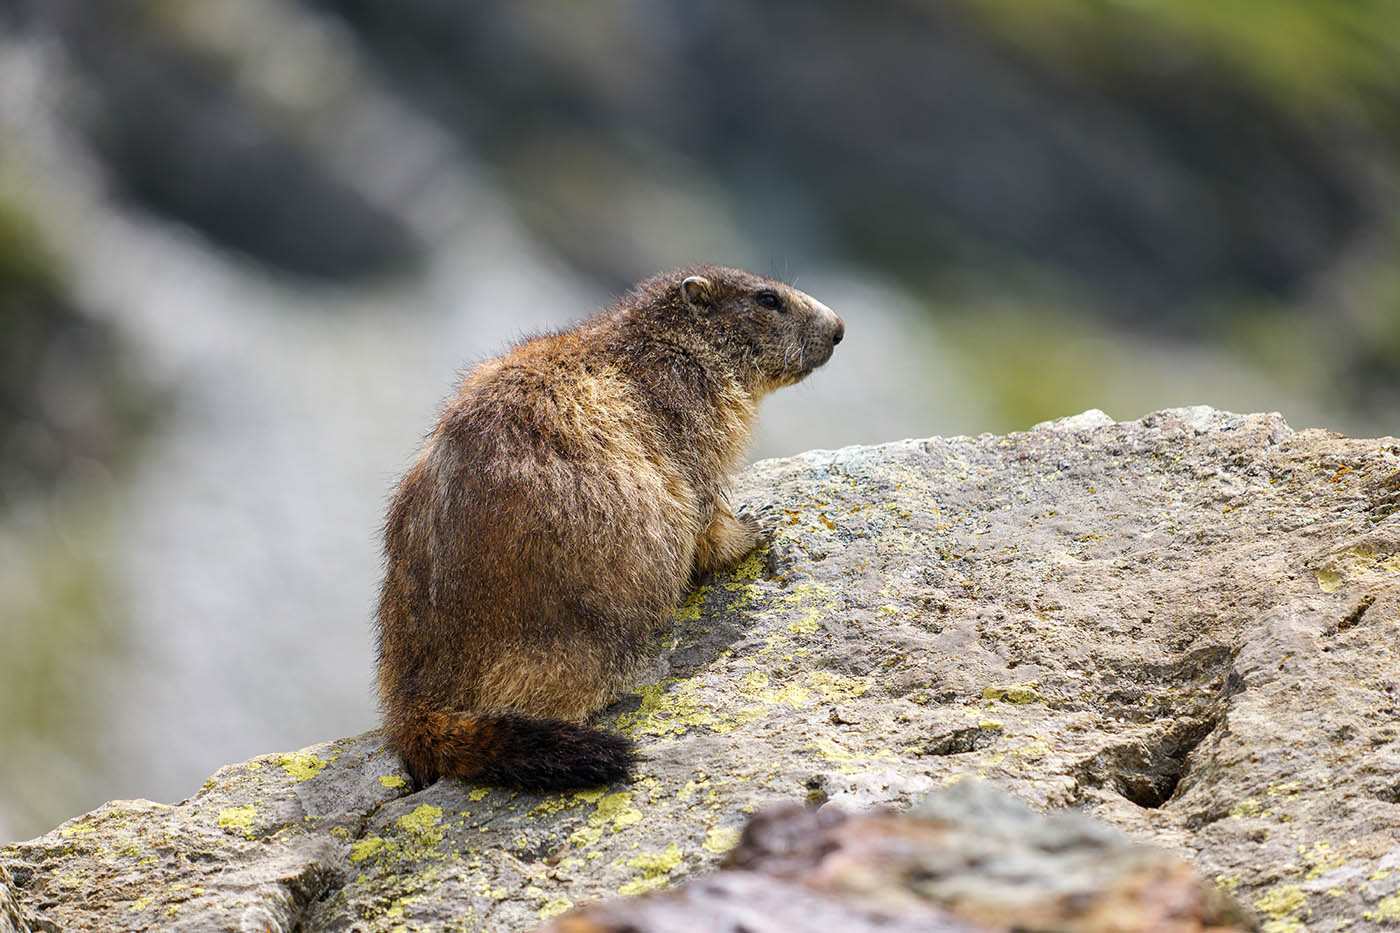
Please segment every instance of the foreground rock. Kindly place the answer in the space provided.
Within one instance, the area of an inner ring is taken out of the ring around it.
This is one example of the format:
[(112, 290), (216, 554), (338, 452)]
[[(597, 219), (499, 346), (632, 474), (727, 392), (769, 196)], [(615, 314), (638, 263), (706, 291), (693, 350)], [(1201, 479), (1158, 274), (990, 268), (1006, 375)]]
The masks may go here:
[(1012, 796), (987, 790), (979, 781), (966, 781), (932, 795), (907, 815), (879, 811), (854, 819), (830, 806), (817, 810), (796, 805), (759, 815), (746, 827), (737, 847), (725, 858), (726, 871), (688, 883), (671, 892), (618, 899), (569, 914), (547, 926), (547, 933), (760, 933), (874, 933), (1033, 931), (1224, 931), (1257, 929), (1250, 916), (1182, 861), (1157, 848), (1127, 843), (1122, 834), (1075, 812), (1043, 818)]
[(264, 929), (528, 929), (587, 900), (651, 890), (715, 865), (757, 808), (785, 801), (910, 805), (941, 784), (975, 775), (1042, 808), (1080, 807), (1138, 839), (1170, 847), (1259, 913), (1268, 929), (1362, 930), (1400, 921), (1400, 500), (1400, 445), (1290, 429), (1279, 417), (1187, 408), (1116, 425), (1094, 412), (1019, 434), (902, 442), (760, 463), (745, 474), (738, 501), (775, 502), (784, 518), (773, 550), (700, 587), (678, 614), (652, 682), (609, 712), (607, 723), (637, 738), (645, 757), (633, 784), (549, 797), (443, 781), (416, 794), (375, 734), (227, 767), (181, 805), (114, 802), (39, 839), (0, 850), (22, 921), (35, 929)]

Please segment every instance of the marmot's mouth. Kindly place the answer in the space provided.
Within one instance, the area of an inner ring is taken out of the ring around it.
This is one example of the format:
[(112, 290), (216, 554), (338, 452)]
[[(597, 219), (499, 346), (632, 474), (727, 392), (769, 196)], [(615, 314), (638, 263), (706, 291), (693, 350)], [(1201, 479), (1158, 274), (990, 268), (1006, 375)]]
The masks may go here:
[(809, 363), (801, 369), (793, 373), (790, 377), (789, 385), (802, 381), (818, 368), (820, 368), (827, 360)]
[(803, 371), (804, 376), (808, 374), (828, 362), (834, 354), (834, 345), (828, 344), (824, 344), (809, 353), (807, 366)]

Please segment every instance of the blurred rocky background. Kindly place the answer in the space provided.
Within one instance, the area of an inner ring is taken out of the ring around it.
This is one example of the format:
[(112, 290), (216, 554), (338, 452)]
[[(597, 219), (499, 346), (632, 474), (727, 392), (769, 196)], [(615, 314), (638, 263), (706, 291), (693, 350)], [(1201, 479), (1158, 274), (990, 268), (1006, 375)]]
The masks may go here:
[(220, 763), (360, 731), (372, 724), (370, 618), (378, 574), (377, 527), (387, 494), (460, 368), (522, 334), (584, 316), (644, 274), (700, 260), (738, 264), (794, 282), (842, 312), (850, 332), (832, 366), (767, 404), (756, 456), (910, 436), (1011, 430), (1094, 406), (1122, 419), (1174, 404), (1283, 412), (1294, 425), (1388, 435), (1400, 400), (1400, 7), (1389, 0), (1131, 3), (1114, 0), (704, 3), (409, 0), (0, 0), (0, 709), (0, 840), (31, 836), (110, 797), (183, 798)]

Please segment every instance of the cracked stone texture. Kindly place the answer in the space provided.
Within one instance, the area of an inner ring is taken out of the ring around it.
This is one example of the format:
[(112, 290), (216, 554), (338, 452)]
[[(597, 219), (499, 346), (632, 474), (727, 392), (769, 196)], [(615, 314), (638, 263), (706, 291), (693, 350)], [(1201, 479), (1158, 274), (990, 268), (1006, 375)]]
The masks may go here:
[(791, 800), (909, 806), (935, 787), (974, 775), (1043, 809), (1078, 807), (1140, 840), (1167, 846), (1257, 912), (1267, 931), (1380, 929), (1400, 925), (1400, 441), (1291, 430), (1280, 417), (1191, 408), (1116, 424), (1096, 411), (1006, 436), (942, 438), (827, 451), (756, 464), (742, 475), (734, 501), (778, 506), (774, 546), (699, 587), (662, 635), (652, 680), (601, 718), (637, 739), (645, 757), (632, 784), (547, 797), (445, 781), (416, 793), (375, 733), (223, 768), (191, 799), (172, 807), (142, 801), (111, 803), (36, 840), (0, 848), (14, 929), (525, 929), (589, 900), (651, 890), (715, 866), (756, 808)]

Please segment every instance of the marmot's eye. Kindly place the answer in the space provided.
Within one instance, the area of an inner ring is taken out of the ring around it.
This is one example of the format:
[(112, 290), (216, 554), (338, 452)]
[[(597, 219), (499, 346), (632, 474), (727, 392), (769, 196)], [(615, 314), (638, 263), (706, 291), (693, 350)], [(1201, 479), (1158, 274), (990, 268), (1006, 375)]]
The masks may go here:
[(761, 306), (766, 308), (775, 310), (781, 307), (781, 302), (779, 297), (775, 292), (769, 291), (762, 291), (756, 297), (756, 302)]

